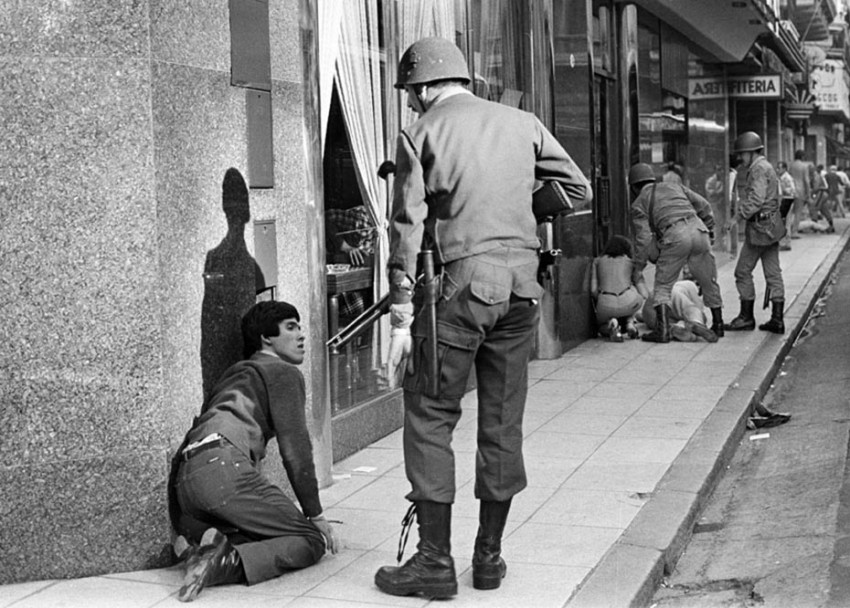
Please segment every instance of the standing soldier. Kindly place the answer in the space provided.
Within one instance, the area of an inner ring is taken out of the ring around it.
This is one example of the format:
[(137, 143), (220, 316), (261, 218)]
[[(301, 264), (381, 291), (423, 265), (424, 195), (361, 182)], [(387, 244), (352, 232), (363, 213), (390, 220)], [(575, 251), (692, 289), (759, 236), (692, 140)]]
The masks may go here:
[[(441, 38), (424, 38), (411, 45), (400, 59), (396, 88), (406, 91), (408, 104), (420, 117), (397, 137), (396, 168), (391, 217), (389, 270), (392, 326), (388, 370), (391, 379), (399, 366), (407, 367), (402, 383), (404, 391), (404, 453), (406, 474), (413, 490), (406, 496), (412, 503), (404, 524), (409, 526), (415, 512), (419, 529), (418, 551), (402, 567), (380, 567), (374, 581), (383, 592), (395, 595), (421, 594), (431, 598), (446, 598), (457, 594), (457, 580), (450, 548), (451, 512), (455, 496), (455, 457), (450, 443), (461, 413), (460, 404), (473, 363), (477, 374), (478, 406), (478, 450), (476, 456), (475, 495), (480, 502), (480, 523), (472, 560), (473, 584), (478, 589), (497, 589), (507, 570), (501, 555), (501, 538), (513, 496), (527, 486), (522, 454), (522, 421), (528, 385), (527, 365), (531, 355), (543, 289), (537, 281), (539, 240), (531, 202), (536, 180), (558, 180), (575, 203), (591, 200), (590, 184), (559, 143), (533, 114), (475, 97), (466, 89), (470, 74), (462, 53), (452, 42)], [(437, 275), (442, 279), (436, 307), (436, 335), (440, 353), (438, 378), (428, 378), (429, 354), (419, 291), (413, 305), (411, 298), (417, 275), (417, 255), (421, 249), (433, 250)], [(435, 393), (429, 385), (438, 380)]]
[(763, 270), (772, 307), (772, 318), (766, 323), (759, 325), (760, 330), (784, 334), (784, 286), (779, 259), (779, 243), (785, 232), (785, 227), (779, 209), (779, 180), (773, 167), (762, 154), (763, 146), (760, 136), (752, 131), (740, 134), (734, 143), (734, 152), (742, 157), (745, 166), (749, 168), (745, 191), (739, 206), (739, 217), (746, 220), (745, 239), (734, 273), (741, 306), (740, 314), (727, 325), (725, 329), (733, 331), (751, 330), (755, 328), (754, 310), (755, 290), (752, 273), (757, 262), (761, 260)]
[(657, 247), (656, 269), (653, 296), (657, 318), (655, 330), (641, 337), (646, 341), (665, 343), (670, 341), (669, 315), (672, 289), (686, 263), (703, 292), (705, 303), (711, 310), (713, 336), (700, 336), (709, 339), (723, 336), (722, 301), (717, 279), (716, 265), (712, 250), (714, 219), (710, 205), (706, 199), (681, 184), (666, 182), (657, 183), (652, 169), (647, 163), (637, 163), (630, 168), (628, 180), (634, 199), (631, 208), (636, 247), (634, 272), (636, 281), (648, 261), (655, 256), (653, 246)]

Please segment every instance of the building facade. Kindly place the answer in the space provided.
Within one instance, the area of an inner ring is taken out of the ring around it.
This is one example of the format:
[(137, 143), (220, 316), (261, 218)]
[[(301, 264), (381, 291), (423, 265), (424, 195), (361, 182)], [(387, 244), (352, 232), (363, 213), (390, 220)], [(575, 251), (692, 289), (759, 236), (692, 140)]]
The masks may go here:
[[(535, 113), (567, 149), (594, 185), (594, 203), (551, 227), (554, 246), (563, 252), (548, 274), (536, 356), (553, 359), (594, 334), (588, 276), (591, 261), (613, 234), (630, 234), (626, 173), (633, 162), (649, 162), (660, 175), (673, 164), (699, 193), (718, 165), (728, 173), (730, 142), (739, 130), (756, 129), (765, 138), (771, 160), (788, 157), (803, 126), (785, 115), (807, 84), (792, 13), (800, 6), (762, 0), (543, 0), (387, 0), (270, 2), (261, 0), (197, 3), (165, 1), (97, 0), (85, 3), (15, 3), (0, 15), (0, 76), (5, 145), (1, 147), (0, 283), (4, 289), (0, 359), (2, 486), (0, 582), (89, 575), (165, 565), (171, 560), (165, 503), (168, 462), (218, 374), (242, 355), (237, 319), (257, 299), (283, 299), (299, 307), (308, 335), (308, 415), (321, 484), (332, 484), (332, 464), (401, 426), (401, 397), (382, 378), (387, 339), (386, 318), (351, 325), (385, 295), (386, 218), (393, 175), (378, 176), (379, 165), (393, 158), (395, 135), (414, 118), (393, 86), (398, 56), (422, 35), (452, 39), (467, 57), (474, 94)], [(286, 478), (272, 448), (267, 469), (276, 480)], [(352, 267), (351, 247), (363, 252), (364, 265)]]

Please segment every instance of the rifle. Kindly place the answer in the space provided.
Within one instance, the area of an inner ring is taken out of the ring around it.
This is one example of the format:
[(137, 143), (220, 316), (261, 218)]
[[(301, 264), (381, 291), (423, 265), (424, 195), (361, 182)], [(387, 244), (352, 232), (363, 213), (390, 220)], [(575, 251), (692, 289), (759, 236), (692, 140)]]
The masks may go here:
[[(419, 255), (420, 266), (423, 272), (421, 279), (423, 291), (422, 307), (419, 313), (422, 317), (427, 338), (426, 346), (428, 359), (427, 382), (427, 390), (429, 395), (437, 395), (439, 383), (436, 310), (439, 282), (435, 276), (433, 254), (432, 250), (422, 250)], [(338, 352), (341, 347), (367, 330), (377, 318), (390, 311), (390, 297), (387, 293), (383, 298), (369, 307), (348, 325), (327, 341), (326, 345), (334, 353)]]
[(369, 307), (348, 325), (342, 329), (334, 336), (328, 340), (326, 344), (332, 351), (337, 352), (341, 347), (367, 330), (377, 318), (389, 312), (390, 305), (389, 294), (386, 294), (384, 297)]

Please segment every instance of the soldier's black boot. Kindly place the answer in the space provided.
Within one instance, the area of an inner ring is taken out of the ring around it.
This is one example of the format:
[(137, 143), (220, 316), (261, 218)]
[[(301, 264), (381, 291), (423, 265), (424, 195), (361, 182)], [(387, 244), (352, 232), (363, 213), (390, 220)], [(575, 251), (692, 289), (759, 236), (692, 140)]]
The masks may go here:
[(770, 320), (767, 322), (758, 326), (760, 330), (779, 334), (783, 334), (785, 330), (784, 319), (784, 300), (778, 300), (776, 301), (772, 301), (772, 314)]
[(747, 300), (741, 299), (740, 301), (741, 309), (739, 315), (733, 319), (730, 323), (724, 325), (724, 330), (735, 331), (755, 330), (754, 307), (754, 300)]
[(718, 338), (724, 337), (724, 323), (722, 317), (722, 308), (720, 307), (710, 308), (712, 316), (712, 324), (711, 329)]
[(498, 588), (506, 574), (506, 564), (501, 555), (501, 541), (511, 503), (510, 499), (506, 501), (480, 501), (479, 526), (472, 560), (473, 580), (473, 587), (480, 590), (489, 590)]
[(656, 327), (652, 332), (642, 335), (641, 339), (645, 341), (660, 343), (666, 343), (670, 342), (669, 307), (665, 304), (655, 306), (656, 316)]
[[(375, 585), (384, 592), (392, 595), (403, 596), (418, 594), (434, 599), (444, 599), (457, 595), (457, 579), (453, 560), (450, 553), (451, 504), (439, 503), (428, 501), (416, 501), (411, 507), (403, 522), (402, 538), (406, 540), (405, 529), (411, 525), (414, 514), (418, 522), (419, 536), (418, 551), (401, 567), (382, 566), (375, 575)], [(402, 541), (398, 559), (400, 563), (403, 550)]]

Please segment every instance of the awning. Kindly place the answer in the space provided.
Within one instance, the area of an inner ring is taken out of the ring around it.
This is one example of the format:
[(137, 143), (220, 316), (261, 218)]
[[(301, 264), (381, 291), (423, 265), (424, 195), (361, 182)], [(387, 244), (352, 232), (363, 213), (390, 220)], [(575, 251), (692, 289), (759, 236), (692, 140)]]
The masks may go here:
[(759, 35), (770, 31), (768, 24), (776, 18), (763, 0), (626, 0), (641, 7), (654, 14), (721, 62), (730, 63), (737, 63), (743, 60)]
[(801, 39), (805, 41), (823, 41), (830, 40), (829, 25), (834, 19), (836, 12), (834, 0), (797, 0), (795, 10), (793, 14), (794, 25), (800, 33)]
[(758, 38), (758, 42), (773, 51), (791, 72), (801, 72), (805, 71), (806, 65), (806, 59), (797, 38), (788, 28), (784, 27), (784, 22), (777, 21), (771, 28), (773, 31), (763, 34)]

